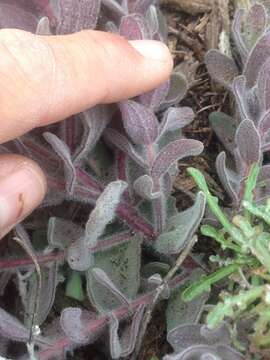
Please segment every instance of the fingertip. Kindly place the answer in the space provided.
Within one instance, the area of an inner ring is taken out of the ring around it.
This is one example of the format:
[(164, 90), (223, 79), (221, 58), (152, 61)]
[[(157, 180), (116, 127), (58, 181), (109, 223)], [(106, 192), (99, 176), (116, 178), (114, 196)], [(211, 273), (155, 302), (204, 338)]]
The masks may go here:
[(19, 155), (6, 154), (0, 156), (0, 237), (3, 237), (9, 230), (33, 211), (42, 201), (46, 193), (47, 184), (46, 183), (46, 179), (40, 167), (34, 162)]

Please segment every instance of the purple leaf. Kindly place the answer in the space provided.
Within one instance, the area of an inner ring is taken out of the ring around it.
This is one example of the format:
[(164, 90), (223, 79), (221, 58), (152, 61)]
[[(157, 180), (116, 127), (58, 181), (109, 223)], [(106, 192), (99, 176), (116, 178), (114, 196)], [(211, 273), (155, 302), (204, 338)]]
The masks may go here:
[(177, 108), (171, 107), (164, 114), (159, 129), (159, 138), (161, 138), (164, 133), (168, 131), (174, 131), (182, 128), (188, 125), (193, 121), (194, 117), (194, 113), (192, 109), (188, 107), (181, 107)]
[[(98, 327), (98, 320), (95, 314), (88, 311), (82, 310), (79, 308), (74, 308), (70, 307), (66, 308), (62, 311), (60, 321), (61, 327), (68, 338), (73, 342), (79, 344), (85, 344), (93, 342), (97, 338), (99, 337), (104, 329), (103, 325)], [(86, 327), (89, 327), (89, 323), (93, 323), (93, 331), (85, 331)], [(96, 321), (97, 325), (95, 326)]]
[(104, 136), (106, 140), (107, 141), (112, 144), (118, 148), (126, 154), (134, 161), (140, 166), (143, 168), (147, 166), (144, 159), (138, 154), (133, 146), (126, 137), (121, 134), (115, 130), (111, 128), (108, 128), (105, 132)]
[(248, 13), (247, 18), (245, 22), (245, 30), (244, 32), (247, 43), (248, 42), (249, 47), (250, 49), (261, 35), (262, 35), (266, 28), (268, 19), (267, 18), (267, 14), (264, 6), (261, 4), (255, 3), (250, 9)]
[(53, 248), (64, 250), (69, 246), (71, 242), (75, 242), (78, 239), (83, 235), (83, 229), (69, 220), (67, 220), (55, 217), (51, 217), (49, 220), (47, 234), (47, 238), (50, 245)]
[(244, 75), (246, 76), (247, 80), (247, 87), (250, 88), (254, 86), (258, 77), (258, 75), (262, 66), (269, 57), (270, 55), (270, 32), (268, 32), (263, 36), (261, 37), (254, 47), (247, 61), (244, 71)]
[(242, 120), (249, 119), (251, 118), (247, 100), (247, 98), (246, 77), (242, 75), (237, 77), (236, 77), (233, 82), (233, 92), (237, 102), (238, 107), (241, 117)]
[(121, 6), (116, 0), (101, 0), (102, 5), (110, 11), (112, 15), (116, 15), (116, 16), (121, 18), (123, 16), (127, 15), (127, 10), (122, 7)]
[(164, 42), (167, 43), (168, 33), (168, 29), (167, 22), (162, 12), (158, 7), (154, 5), (150, 5), (150, 6), (147, 11), (146, 16), (146, 20), (149, 26), (153, 40), (158, 34), (159, 39)]
[(178, 104), (184, 97), (186, 94), (188, 89), (188, 85), (186, 79), (181, 73), (175, 72), (171, 74), (170, 81), (170, 87), (166, 98), (161, 105), (162, 108), (166, 108), (172, 105)]
[(264, 115), (260, 121), (259, 124), (259, 131), (261, 135), (262, 139), (262, 140), (266, 140), (265, 139), (269, 133), (270, 129), (270, 108)]
[(110, 352), (112, 359), (119, 359), (121, 356), (122, 352), (122, 348), (118, 334), (119, 324), (119, 322), (113, 312), (112, 312), (109, 317), (109, 330), (110, 348)]
[(238, 70), (234, 61), (234, 60), (218, 51), (218, 50), (213, 49), (208, 51), (205, 57), (205, 62), (209, 73), (212, 78), (230, 90), (232, 85), (233, 80), (238, 74)]
[(152, 167), (151, 172), (152, 177), (156, 179), (160, 179), (168, 170), (173, 163), (185, 157), (199, 155), (203, 150), (203, 144), (196, 140), (181, 139), (170, 143), (163, 148), (158, 154), (154, 162)]
[(129, 299), (127, 299), (125, 295), (117, 288), (108, 276), (102, 269), (97, 268), (93, 268), (92, 270), (92, 274), (96, 281), (114, 295), (119, 301), (123, 306), (127, 306), (128, 307), (130, 303)]
[(261, 145), (260, 140), (260, 136), (252, 121), (248, 120), (243, 120), (239, 126), (236, 133), (236, 144), (240, 154), (242, 161), (248, 165), (251, 165), (256, 162), (260, 161), (261, 154), (260, 149)]
[(58, 35), (59, 34), (67, 34), (71, 33), (85, 29), (94, 29), (96, 26), (99, 14), (100, 8), (100, 0), (59, 0), (58, 4), (59, 8), (59, 17), (56, 31)]
[(152, 109), (154, 111), (158, 111), (158, 110), (160, 106), (165, 100), (169, 90), (170, 84), (169, 80), (155, 89), (146, 93), (142, 94), (139, 98), (141, 104)]
[(125, 129), (133, 142), (137, 144), (146, 145), (150, 144), (154, 142), (158, 135), (158, 122), (153, 112), (146, 107), (132, 100), (128, 100), (120, 103), (120, 109), (122, 113), (122, 119)]
[(161, 192), (154, 192), (154, 186), (152, 178), (148, 175), (146, 174), (141, 176), (134, 181), (133, 187), (136, 193), (143, 198), (148, 200), (152, 200), (161, 196)]
[(116, 210), (119, 204), (121, 197), (123, 193), (126, 189), (128, 184), (123, 181), (119, 180), (110, 183), (105, 189), (100, 196), (97, 201), (95, 207), (90, 214), (89, 219), (87, 222), (85, 232), (86, 242), (88, 246), (94, 246), (99, 238), (102, 234), (105, 229), (106, 225), (114, 219)]
[(22, 7), (11, 4), (0, 3), (0, 28), (14, 28), (21, 29), (32, 32), (34, 33), (36, 29), (38, 23), (37, 19), (31, 12), (25, 11)]
[(38, 22), (36, 30), (36, 34), (39, 35), (52, 35), (52, 33), (50, 27), (50, 22), (48, 18), (49, 17), (43, 16)]
[(149, 30), (146, 23), (145, 19), (142, 15), (138, 14), (131, 14), (122, 17), (121, 20), (119, 28), (119, 34), (129, 40), (138, 40), (149, 39), (150, 37)]
[(80, 116), (85, 126), (85, 133), (83, 137), (80, 145), (77, 149), (73, 157), (74, 164), (80, 163), (80, 161), (84, 159), (91, 151), (94, 147), (108, 124), (111, 118), (111, 113), (110, 108), (103, 105), (98, 105), (88, 110), (83, 112)]
[(236, 46), (241, 57), (243, 62), (245, 62), (248, 56), (248, 49), (245, 43), (241, 32), (242, 26), (242, 21), (244, 17), (245, 13), (245, 9), (238, 9), (235, 14), (234, 17), (232, 25), (232, 32)]
[(155, 3), (156, 0), (136, 0), (131, 7), (131, 11), (136, 13), (140, 13), (144, 15), (146, 15), (145, 14), (150, 6)]
[(237, 122), (231, 117), (221, 112), (214, 112), (210, 114), (209, 119), (211, 125), (215, 133), (226, 149), (227, 150), (231, 153), (233, 153), (235, 146), (234, 140), (237, 126)]
[(237, 181), (236, 174), (226, 168), (226, 154), (225, 152), (221, 152), (218, 156), (216, 160), (216, 169), (221, 182), (223, 186), (229, 195), (235, 207), (239, 204), (239, 201), (237, 193), (235, 189), (237, 185)]
[(261, 68), (258, 77), (257, 82), (258, 92), (258, 96), (261, 110), (264, 111), (268, 110), (270, 107), (270, 58), (266, 60), (266, 61)]
[(74, 187), (76, 182), (76, 171), (74, 167), (69, 149), (66, 144), (62, 141), (55, 135), (51, 133), (47, 132), (43, 134), (43, 135), (46, 140), (52, 147), (59, 157), (63, 160), (64, 164), (64, 168), (66, 181), (66, 190), (69, 195), (72, 195), (74, 191)]

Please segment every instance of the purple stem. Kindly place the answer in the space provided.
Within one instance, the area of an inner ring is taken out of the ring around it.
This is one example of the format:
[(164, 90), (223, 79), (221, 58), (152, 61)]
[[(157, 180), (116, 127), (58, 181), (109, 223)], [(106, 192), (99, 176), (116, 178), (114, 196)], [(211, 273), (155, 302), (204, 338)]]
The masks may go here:
[[(41, 350), (37, 352), (37, 356), (39, 360), (49, 360), (53, 358), (57, 354), (64, 353), (68, 349), (73, 349), (75, 345), (70, 338), (64, 336), (58, 340), (51, 346), (47, 349)], [(127, 318), (141, 305), (147, 306), (151, 303), (155, 294), (155, 290), (151, 292), (139, 297), (132, 302), (129, 307), (122, 306), (112, 311), (119, 321), (123, 320)], [(104, 314), (95, 320), (90, 321), (84, 329), (84, 333), (90, 335), (94, 340), (95, 338), (94, 334), (101, 333), (104, 331), (109, 322), (109, 315)], [(170, 281), (169, 286), (171, 290), (176, 288), (181, 285), (183, 281), (188, 275), (184, 273), (175, 277), (175, 278)]]

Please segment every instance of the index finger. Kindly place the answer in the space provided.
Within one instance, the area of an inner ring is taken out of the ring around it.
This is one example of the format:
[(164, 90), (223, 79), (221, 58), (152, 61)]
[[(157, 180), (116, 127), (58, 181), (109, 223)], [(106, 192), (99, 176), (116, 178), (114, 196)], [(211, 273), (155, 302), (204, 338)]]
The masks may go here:
[(172, 68), (172, 61), (167, 47), (162, 43), (155, 41), (135, 41), (129, 42), (117, 35), (95, 31), (84, 31), (70, 35), (60, 36), (39, 36), (19, 30), (3, 29), (0, 33), (0, 81), (1, 85), (0, 102), (0, 143), (4, 142), (20, 135), (35, 127), (45, 125), (65, 118), (71, 115), (82, 111), (98, 103), (107, 103), (134, 96), (152, 89), (168, 78)]

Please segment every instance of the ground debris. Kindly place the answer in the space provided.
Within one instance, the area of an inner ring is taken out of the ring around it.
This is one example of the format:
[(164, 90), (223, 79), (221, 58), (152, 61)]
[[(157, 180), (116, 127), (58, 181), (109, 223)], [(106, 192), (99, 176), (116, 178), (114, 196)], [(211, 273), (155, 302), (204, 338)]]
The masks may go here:
[(211, 11), (213, 0), (161, 0), (161, 4), (167, 5), (171, 5), (175, 6), (179, 8), (179, 10), (183, 11), (190, 15), (196, 15), (207, 12)]

